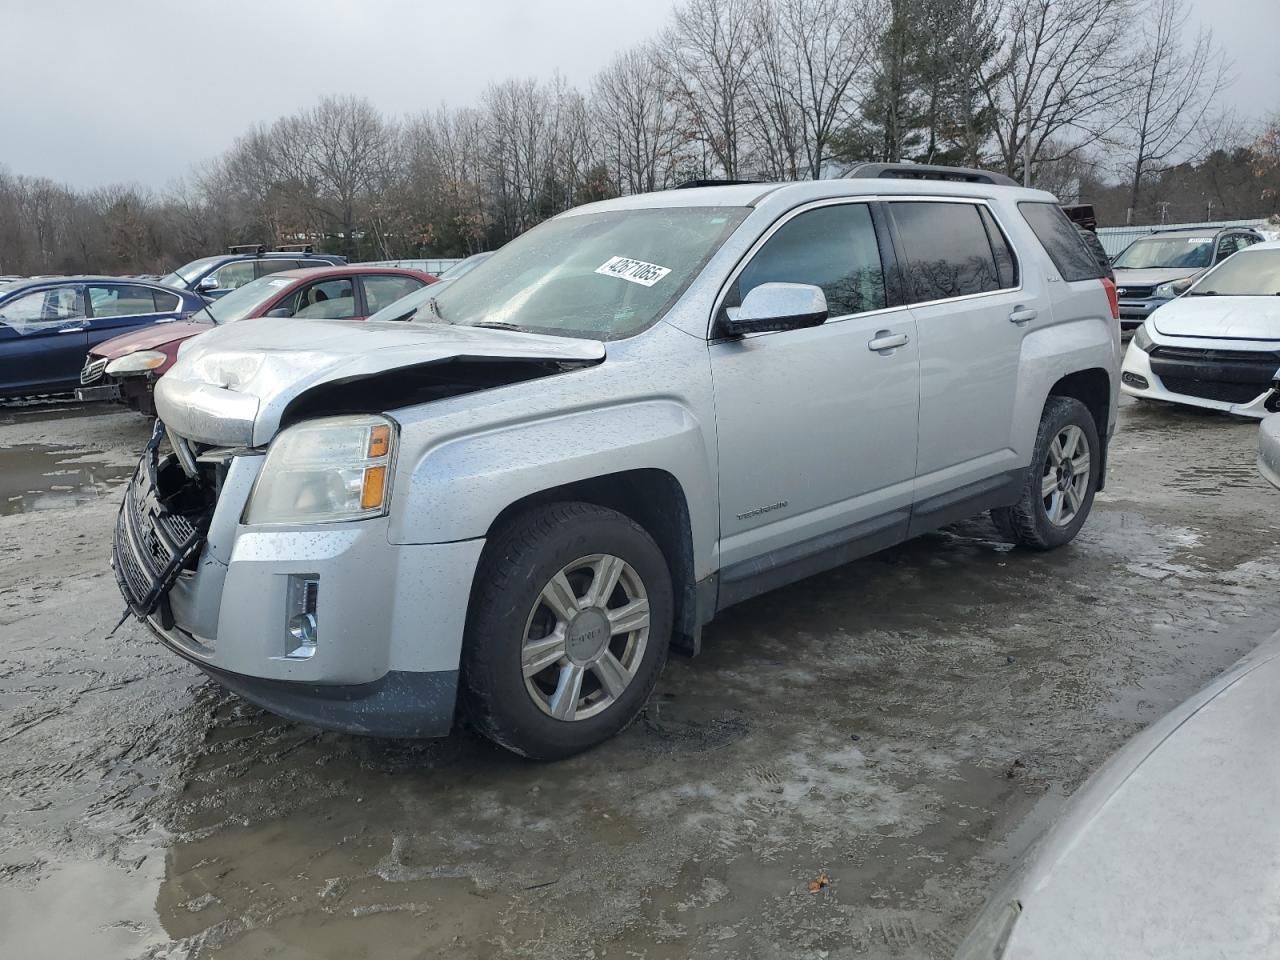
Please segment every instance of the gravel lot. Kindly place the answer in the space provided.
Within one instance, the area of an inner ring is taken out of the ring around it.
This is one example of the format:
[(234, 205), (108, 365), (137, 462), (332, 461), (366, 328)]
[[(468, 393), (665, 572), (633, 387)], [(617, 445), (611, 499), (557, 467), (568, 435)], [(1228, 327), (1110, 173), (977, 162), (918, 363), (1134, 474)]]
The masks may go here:
[(67, 406), (0, 409), (0, 951), (13, 958), (421, 958), (948, 957), (992, 885), (1090, 772), (1126, 739), (1280, 626), (1280, 495), (1256, 476), (1254, 422), (1126, 402), (1106, 489), (1077, 543), (1051, 556), (1025, 553), (995, 542), (986, 519), (967, 522), (738, 607), (707, 629), (702, 657), (672, 660), (645, 717), (616, 741), (570, 762), (540, 766), (501, 752), (463, 731), (440, 742), (378, 742), (325, 733), (274, 718), (219, 690), (129, 622), (110, 634), (123, 609), (106, 558), (119, 485), (149, 429), (137, 415)]

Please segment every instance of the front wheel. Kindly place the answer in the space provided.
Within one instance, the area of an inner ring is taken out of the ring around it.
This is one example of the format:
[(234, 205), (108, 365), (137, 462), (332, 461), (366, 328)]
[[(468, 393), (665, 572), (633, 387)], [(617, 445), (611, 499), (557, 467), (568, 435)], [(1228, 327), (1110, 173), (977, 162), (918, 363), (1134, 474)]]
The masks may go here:
[(503, 747), (536, 759), (556, 759), (587, 749), (620, 732), (640, 712), (664, 665), (671, 632), (673, 603), (669, 571), (660, 549), (644, 529), (617, 511), (585, 503), (557, 503), (533, 509), (498, 531), (489, 543), (478, 567), (463, 654), (463, 708), (476, 729)]
[(1054, 396), (1048, 400), (1042, 414), (1032, 459), (1020, 498), (1013, 506), (991, 510), (991, 515), (998, 532), (1008, 541), (1034, 549), (1047, 550), (1062, 546), (1074, 539), (1090, 512), (1100, 471), (1101, 449), (1096, 424), (1087, 407), (1075, 398)]

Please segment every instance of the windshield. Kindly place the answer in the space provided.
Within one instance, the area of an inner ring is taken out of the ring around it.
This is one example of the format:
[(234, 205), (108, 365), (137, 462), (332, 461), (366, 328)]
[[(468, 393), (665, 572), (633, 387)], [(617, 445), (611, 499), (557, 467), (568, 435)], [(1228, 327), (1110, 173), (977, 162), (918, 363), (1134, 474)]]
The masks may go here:
[(1280, 296), (1280, 249), (1272, 249), (1240, 251), (1206, 274), (1188, 291), (1188, 295), (1265, 296)]
[(275, 275), (268, 275), (248, 283), (232, 291), (204, 308), (203, 313), (212, 317), (215, 322), (220, 324), (234, 322), (247, 318), (287, 287), (294, 283), (294, 279)]
[(171, 287), (186, 288), (207, 269), (215, 263), (219, 258), (213, 257), (207, 257), (192, 261), (163, 277), (160, 282)]
[(1181, 268), (1200, 269), (1210, 265), (1214, 239), (1213, 235), (1175, 236), (1177, 237), (1148, 238), (1135, 241), (1120, 254), (1113, 263), (1114, 267), (1124, 269), (1170, 269)]
[(660, 319), (749, 210), (737, 207), (673, 207), (570, 215), (546, 222), (508, 244), (436, 295), (434, 311), (420, 310), (413, 319), (469, 325), (510, 327), (533, 332), (607, 340), (630, 336)]

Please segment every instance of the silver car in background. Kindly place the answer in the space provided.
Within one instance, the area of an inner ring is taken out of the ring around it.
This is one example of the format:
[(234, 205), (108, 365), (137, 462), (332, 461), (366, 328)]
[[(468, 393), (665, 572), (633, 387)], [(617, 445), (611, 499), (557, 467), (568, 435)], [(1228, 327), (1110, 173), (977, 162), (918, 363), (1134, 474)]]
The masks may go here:
[(1280, 637), (1278, 633), (1188, 700), (1140, 733), (1088, 780), (1071, 800), (1065, 814), (1022, 862), (980, 915), (955, 960), (1202, 960), (1221, 957), (1236, 960), (1271, 960), (1280, 955), (1280, 903), (1275, 884), (1280, 872), (1280, 831), (1275, 822), (1280, 803), (1280, 754), (1275, 743), (1280, 720)]

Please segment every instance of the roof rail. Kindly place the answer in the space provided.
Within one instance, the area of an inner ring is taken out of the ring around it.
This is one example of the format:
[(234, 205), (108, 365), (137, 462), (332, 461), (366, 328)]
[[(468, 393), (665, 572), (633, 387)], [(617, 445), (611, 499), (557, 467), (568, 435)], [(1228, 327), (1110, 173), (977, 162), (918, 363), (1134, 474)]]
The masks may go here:
[(245, 244), (229, 245), (227, 249), (228, 254), (250, 254), (261, 255), (267, 251), (266, 246), (260, 243), (254, 244)]
[(1010, 186), (1018, 186), (1017, 182), (1003, 174), (971, 168), (909, 163), (861, 163), (856, 165), (845, 174), (845, 178), (868, 178), (934, 180)]
[(309, 254), (314, 252), (312, 243), (296, 243), (294, 244), (285, 244), (277, 245), (276, 252), (287, 252)]
[(691, 179), (678, 184), (674, 189), (688, 189), (704, 187), (742, 185), (761, 183), (764, 181), (736, 179)]

